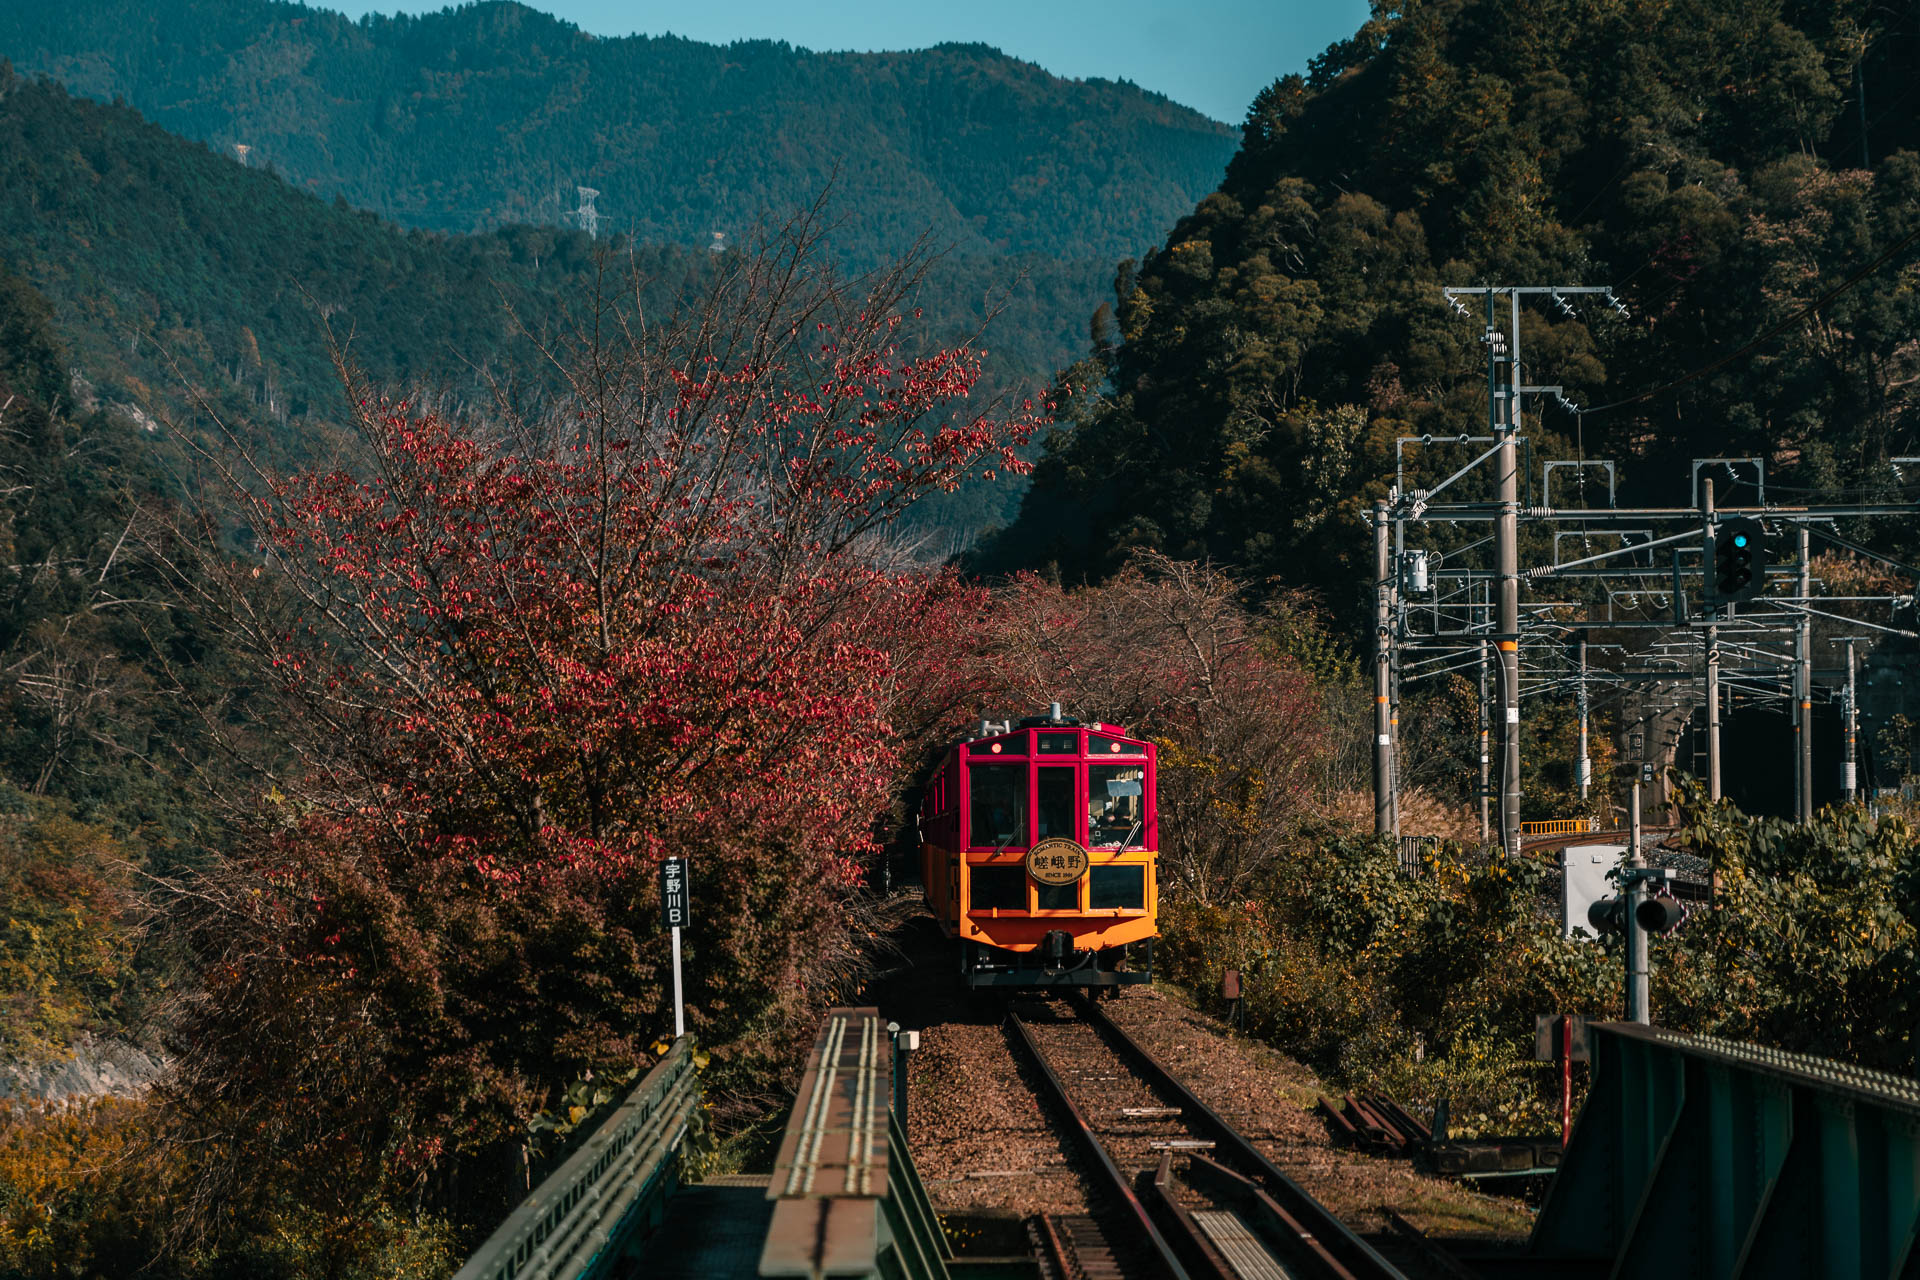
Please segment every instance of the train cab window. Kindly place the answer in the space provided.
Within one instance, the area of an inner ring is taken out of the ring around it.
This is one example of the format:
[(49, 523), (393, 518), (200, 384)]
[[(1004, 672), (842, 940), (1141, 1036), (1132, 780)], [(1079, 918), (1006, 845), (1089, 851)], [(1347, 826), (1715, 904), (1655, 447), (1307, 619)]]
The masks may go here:
[(1037, 753), (1041, 755), (1079, 755), (1079, 732), (1042, 732), (1037, 734)]
[(1003, 848), (1016, 846), (1024, 848), (1027, 842), (1027, 767), (1023, 764), (970, 766), (970, 844), (975, 847)]
[(1080, 911), (1080, 885), (1077, 881), (1071, 884), (1059, 886), (1035, 883), (1036, 910)]
[(1145, 751), (1144, 746), (1103, 735), (1090, 734), (1088, 741), (1088, 755), (1096, 757), (1110, 755), (1142, 755)]
[(1140, 845), (1145, 837), (1141, 818), (1144, 811), (1144, 768), (1139, 765), (1111, 765), (1089, 764), (1088, 769), (1088, 846), (1110, 848)]
[(1038, 769), (1037, 790), (1038, 838), (1078, 838), (1076, 815), (1076, 771), (1073, 767), (1050, 766)]
[(972, 866), (968, 867), (970, 908), (977, 910), (994, 909), (1023, 911), (1027, 910), (1026, 891), (1027, 876), (1024, 866)]
[(1138, 865), (1096, 866), (1089, 869), (1088, 877), (1090, 910), (1111, 909), (1145, 910), (1145, 867)]

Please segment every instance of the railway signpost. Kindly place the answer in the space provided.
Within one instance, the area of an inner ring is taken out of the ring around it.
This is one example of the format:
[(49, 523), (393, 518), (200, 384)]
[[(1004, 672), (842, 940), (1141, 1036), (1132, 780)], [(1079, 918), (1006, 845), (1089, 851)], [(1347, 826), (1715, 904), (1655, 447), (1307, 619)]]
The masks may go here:
[(660, 889), (663, 923), (670, 931), (675, 1034), (676, 1040), (685, 1034), (681, 948), (681, 929), (691, 920), (686, 859), (674, 857), (663, 860), (660, 870)]

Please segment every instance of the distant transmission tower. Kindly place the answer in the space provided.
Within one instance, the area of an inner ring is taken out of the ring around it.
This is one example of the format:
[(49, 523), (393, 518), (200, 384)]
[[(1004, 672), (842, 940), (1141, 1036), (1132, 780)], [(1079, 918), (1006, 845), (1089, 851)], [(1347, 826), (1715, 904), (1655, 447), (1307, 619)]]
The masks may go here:
[(580, 227), (592, 238), (597, 238), (598, 214), (594, 206), (594, 199), (601, 193), (596, 189), (580, 185), (577, 189), (580, 200), (580, 206), (575, 212)]
[(239, 162), (244, 166), (249, 166), (249, 156), (252, 148), (249, 144), (241, 143), (234, 143), (233, 147)]

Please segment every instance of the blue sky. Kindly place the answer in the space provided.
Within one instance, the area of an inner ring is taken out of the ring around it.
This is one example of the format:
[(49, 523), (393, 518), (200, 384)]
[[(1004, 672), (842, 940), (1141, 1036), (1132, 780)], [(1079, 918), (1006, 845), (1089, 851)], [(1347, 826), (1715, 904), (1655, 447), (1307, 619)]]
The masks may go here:
[[(934, 6), (899, 0), (841, 0), (829, 4), (790, 0), (721, 0), (715, 3), (663, 3), (658, 0), (527, 0), (533, 5), (599, 35), (674, 34), (718, 44), (746, 38), (780, 39), (815, 50), (897, 50), (955, 41), (987, 43), (1065, 77), (1127, 79), (1231, 124), (1239, 124), (1253, 95), (1279, 75), (1304, 69), (1307, 60), (1333, 41), (1350, 35), (1367, 17), (1367, 0), (1042, 0), (982, 0)], [(367, 12), (431, 12), (447, 7), (449, 0), (359, 3), (311, 0), (317, 7), (337, 8), (356, 18)]]

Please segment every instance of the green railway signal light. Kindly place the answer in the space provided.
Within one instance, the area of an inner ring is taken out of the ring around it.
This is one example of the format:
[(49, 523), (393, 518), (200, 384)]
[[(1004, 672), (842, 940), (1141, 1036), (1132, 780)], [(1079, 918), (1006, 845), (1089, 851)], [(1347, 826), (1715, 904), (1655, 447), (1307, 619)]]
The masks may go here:
[(1715, 527), (1710, 548), (1710, 582), (1713, 601), (1717, 604), (1728, 604), (1752, 599), (1763, 592), (1768, 556), (1766, 534), (1761, 522), (1750, 517), (1734, 517), (1722, 521)]

